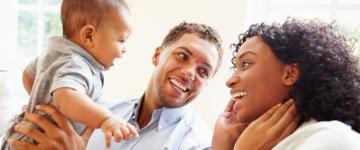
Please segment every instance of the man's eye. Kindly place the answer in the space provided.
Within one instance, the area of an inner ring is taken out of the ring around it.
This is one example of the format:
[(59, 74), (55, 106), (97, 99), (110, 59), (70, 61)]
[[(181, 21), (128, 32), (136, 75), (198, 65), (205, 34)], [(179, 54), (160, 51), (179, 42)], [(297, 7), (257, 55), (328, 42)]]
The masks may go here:
[(184, 60), (188, 59), (187, 58), (187, 55), (186, 55), (183, 53), (178, 53), (178, 55), (179, 59)]
[(199, 69), (199, 73), (202, 78), (208, 78), (209, 76), (209, 72), (205, 69)]

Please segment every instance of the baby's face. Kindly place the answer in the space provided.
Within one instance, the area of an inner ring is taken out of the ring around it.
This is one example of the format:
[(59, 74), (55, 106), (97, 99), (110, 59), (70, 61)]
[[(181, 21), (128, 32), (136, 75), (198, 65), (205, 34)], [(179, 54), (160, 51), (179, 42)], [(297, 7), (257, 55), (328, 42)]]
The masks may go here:
[(94, 49), (93, 54), (96, 59), (107, 69), (108, 69), (113, 65), (116, 58), (121, 58), (125, 51), (125, 43), (132, 31), (132, 26), (131, 17), (128, 11), (119, 11), (117, 12), (113, 12), (111, 16), (110, 15), (108, 19), (104, 20), (103, 24), (99, 26), (96, 32), (95, 43), (96, 43)]

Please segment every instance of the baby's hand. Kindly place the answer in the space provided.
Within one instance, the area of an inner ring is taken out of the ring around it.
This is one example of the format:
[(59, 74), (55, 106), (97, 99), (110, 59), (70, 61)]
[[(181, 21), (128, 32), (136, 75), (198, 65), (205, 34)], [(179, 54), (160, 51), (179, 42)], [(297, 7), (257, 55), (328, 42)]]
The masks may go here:
[(134, 126), (128, 123), (124, 120), (119, 118), (110, 117), (101, 124), (101, 128), (105, 136), (105, 141), (107, 149), (108, 147), (109, 149), (112, 137), (114, 137), (116, 142), (120, 142), (122, 140), (129, 140), (127, 139), (131, 136), (134, 137), (138, 137), (138, 134)]

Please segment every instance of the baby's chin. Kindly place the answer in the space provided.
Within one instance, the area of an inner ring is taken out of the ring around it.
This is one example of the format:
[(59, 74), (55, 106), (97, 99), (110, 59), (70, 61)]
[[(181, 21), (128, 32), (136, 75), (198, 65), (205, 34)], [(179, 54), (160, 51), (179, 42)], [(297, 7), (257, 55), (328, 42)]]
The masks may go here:
[(110, 64), (112, 65), (103, 66), (105, 67), (105, 70), (108, 70), (114, 66), (114, 64)]

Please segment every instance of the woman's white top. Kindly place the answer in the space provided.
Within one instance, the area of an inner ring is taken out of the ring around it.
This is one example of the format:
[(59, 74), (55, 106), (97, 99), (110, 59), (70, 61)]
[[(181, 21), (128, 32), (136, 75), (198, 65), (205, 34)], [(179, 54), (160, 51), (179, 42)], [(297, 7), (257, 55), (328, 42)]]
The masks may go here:
[(360, 150), (360, 134), (357, 132), (351, 129), (351, 127), (339, 121), (321, 121), (319, 122), (313, 119), (304, 123), (293, 133), (283, 140), (272, 149), (277, 150)]

